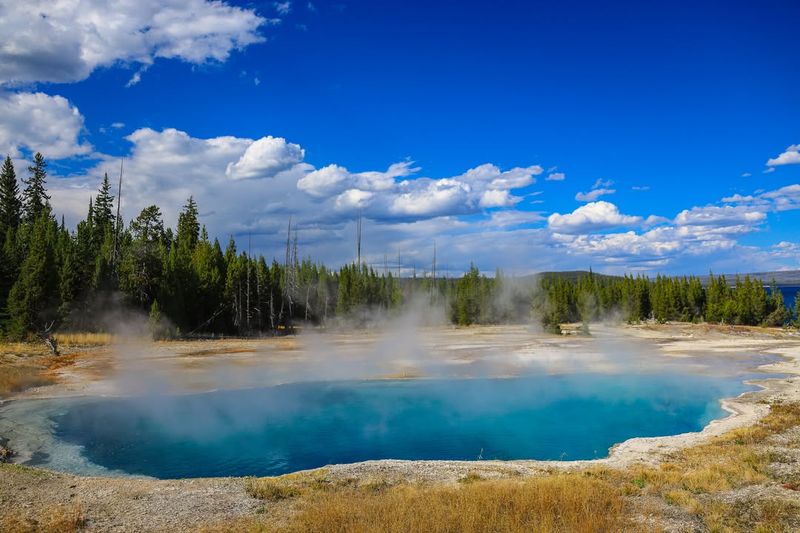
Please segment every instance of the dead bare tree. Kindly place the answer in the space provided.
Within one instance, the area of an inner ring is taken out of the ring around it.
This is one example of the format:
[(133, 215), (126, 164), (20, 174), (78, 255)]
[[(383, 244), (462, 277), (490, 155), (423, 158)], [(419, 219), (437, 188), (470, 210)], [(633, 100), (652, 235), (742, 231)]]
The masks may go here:
[(248, 240), (247, 267), (246, 308), (246, 323), (248, 336), (251, 331), (251, 308), (250, 304), (251, 288), (250, 282), (251, 260), (251, 236), (248, 232)]
[(432, 274), (431, 297), (435, 304), (437, 299), (436, 274), (436, 266), (437, 268), (436, 259), (437, 261), (436, 254), (436, 243), (434, 240), (433, 247), (433, 251)]
[(357, 221), (357, 263), (360, 269), (361, 263), (362, 236), (362, 217), (363, 216), (359, 215)]
[(120, 170), (118, 187), (117, 204), (115, 225), (114, 232), (115, 230), (114, 239), (114, 246), (112, 256), (112, 267), (116, 273), (117, 269), (119, 256), (119, 236), (121, 228), (120, 210), (121, 202), (121, 195), (123, 171), (123, 165), (124, 159), (120, 159)]
[(54, 325), (56, 321), (52, 321), (47, 325), (38, 333), (40, 337), (50, 350), (52, 354), (56, 356), (60, 355), (58, 348), (58, 342), (56, 338), (52, 337), (51, 332)]
[(289, 332), (293, 331), (292, 323), (294, 298), (297, 291), (297, 235), (295, 230), (294, 246), (292, 248), (292, 221), (290, 217), (288, 226), (284, 270), (285, 274), (284, 293), (283, 301), (288, 305), (288, 312), (286, 316), (286, 327)]

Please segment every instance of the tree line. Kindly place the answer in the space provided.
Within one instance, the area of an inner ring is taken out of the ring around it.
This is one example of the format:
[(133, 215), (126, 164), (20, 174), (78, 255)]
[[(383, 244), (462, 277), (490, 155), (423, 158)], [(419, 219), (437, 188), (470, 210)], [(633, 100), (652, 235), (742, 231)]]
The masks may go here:
[(654, 280), (644, 276), (613, 277), (596, 275), (591, 272), (573, 281), (559, 276), (545, 276), (540, 281), (540, 289), (532, 304), (546, 330), (559, 331), (560, 324), (579, 322), (587, 324), (602, 318), (616, 317), (631, 323), (653, 320), (662, 323), (669, 321), (704, 322), (724, 324), (780, 327), (796, 321), (797, 297), (792, 310), (787, 307), (781, 292), (774, 283), (767, 289), (761, 281), (747, 276), (736, 276), (732, 283), (724, 276), (710, 274), (705, 285), (697, 276), (681, 277), (657, 276)]
[(46, 189), (47, 165), (41, 154), (35, 154), (27, 179), (18, 180), (11, 157), (6, 157), (0, 177), (0, 333), (7, 338), (20, 339), (55, 328), (90, 331), (106, 328), (108, 311), (120, 304), (147, 312), (156, 335), (278, 333), (292, 330), (297, 323), (322, 323), (335, 317), (348, 315), (363, 307), (392, 310), (401, 303), (397, 281), (388, 273), (380, 273), (365, 264), (346, 265), (336, 272), (298, 255), (296, 230), (289, 224), (285, 259), (270, 261), (238, 249), (232, 237), (223, 248), (218, 239), (210, 240), (205, 227), (201, 225), (197, 203), (190, 196), (179, 214), (176, 230), (165, 226), (159, 206), (149, 205), (126, 225), (115, 211), (115, 197), (107, 174), (95, 196), (90, 199), (86, 213), (73, 232), (55, 218)]
[(54, 215), (47, 190), (47, 162), (36, 152), (25, 179), (18, 179), (10, 156), (4, 160), (0, 177), (0, 335), (17, 340), (54, 329), (90, 331), (106, 329), (108, 309), (134, 308), (148, 315), (155, 336), (214, 334), (246, 335), (290, 333), (300, 324), (326, 324), (347, 318), (357, 324), (370, 321), (379, 312), (394, 313), (407, 302), (419, 300), (444, 309), (449, 320), (457, 325), (527, 322), (536, 317), (549, 330), (557, 331), (560, 323), (589, 322), (615, 314), (631, 323), (651, 319), (659, 321), (702, 321), (741, 324), (782, 325), (794, 319), (778, 290), (767, 291), (759, 281), (745, 277), (730, 285), (724, 277), (711, 277), (705, 286), (698, 278), (601, 277), (592, 273), (572, 280), (562, 276), (542, 276), (534, 283), (505, 278), (499, 270), (490, 278), (473, 266), (459, 278), (436, 276), (435, 258), (430, 276), (400, 278), (384, 268), (383, 272), (358, 261), (333, 270), (298, 254), (297, 228), (287, 224), (285, 257), (268, 260), (238, 248), (232, 236), (223, 248), (218, 239), (211, 240), (200, 220), (197, 203), (190, 196), (180, 212), (176, 229), (165, 226), (159, 206), (147, 206), (127, 224), (122, 220), (109, 178), (105, 175), (96, 194), (89, 200), (86, 215), (72, 231)]

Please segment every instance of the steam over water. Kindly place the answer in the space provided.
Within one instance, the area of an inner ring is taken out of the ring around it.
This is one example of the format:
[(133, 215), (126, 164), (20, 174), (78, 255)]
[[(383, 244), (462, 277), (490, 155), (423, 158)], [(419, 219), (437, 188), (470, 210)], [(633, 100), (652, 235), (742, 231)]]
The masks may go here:
[(698, 376), (662, 375), (613, 375), (586, 374), (500, 379), (369, 381), (294, 384), (267, 388), (164, 397), (76, 400), (53, 418), (57, 438), (81, 447), (87, 460), (112, 470), (163, 478), (245, 475), (273, 475), (330, 464), (376, 459), (587, 459), (605, 456), (610, 446), (631, 437), (667, 435), (699, 430), (712, 419), (723, 415), (718, 398), (740, 394), (746, 388), (740, 381)]
[(380, 333), (308, 334), (295, 338), (154, 344), (136, 335), (122, 337), (107, 356), (109, 369), (96, 378), (79, 382), (78, 396), (12, 401), (0, 406), (0, 435), (8, 439), (20, 462), (84, 474), (131, 474), (165, 478), (278, 474), (332, 464), (375, 459), (592, 459), (606, 456), (610, 447), (631, 437), (669, 435), (699, 430), (711, 420), (725, 416), (718, 400), (742, 393), (755, 365), (768, 362), (774, 357), (727, 353), (677, 357), (665, 356), (653, 342), (620, 337), (615, 331), (596, 327), (591, 338), (560, 338), (539, 334), (524, 326), (473, 329), (421, 328), (412, 319), (401, 319)]

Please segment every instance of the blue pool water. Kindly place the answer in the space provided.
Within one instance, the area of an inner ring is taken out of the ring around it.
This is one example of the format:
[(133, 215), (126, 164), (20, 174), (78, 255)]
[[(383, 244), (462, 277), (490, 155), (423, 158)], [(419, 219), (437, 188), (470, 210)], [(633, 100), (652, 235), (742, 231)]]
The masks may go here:
[(259, 389), (213, 392), (189, 395), (80, 400), (52, 417), (56, 437), (80, 446), (87, 459), (106, 468), (161, 478), (256, 475), (273, 475), (331, 464), (376, 459), (585, 459), (606, 456), (610, 447), (631, 437), (667, 435), (699, 430), (711, 420), (724, 416), (718, 399), (734, 396), (749, 388), (738, 379), (680, 375), (576, 375), (494, 379), (337, 382), (295, 384)]

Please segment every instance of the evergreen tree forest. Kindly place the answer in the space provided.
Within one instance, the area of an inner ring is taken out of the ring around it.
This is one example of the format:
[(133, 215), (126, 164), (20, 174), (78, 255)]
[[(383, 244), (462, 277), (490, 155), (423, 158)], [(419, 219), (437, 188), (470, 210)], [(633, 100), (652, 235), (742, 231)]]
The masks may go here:
[(612, 277), (595, 275), (591, 271), (575, 280), (554, 276), (545, 276), (540, 281), (540, 290), (534, 299), (534, 305), (545, 329), (558, 332), (560, 324), (579, 322), (586, 324), (602, 319), (614, 318), (633, 323), (651, 320), (661, 323), (672, 321), (779, 327), (786, 325), (796, 319), (794, 312), (786, 306), (781, 292), (773, 283), (768, 290), (761, 281), (747, 276), (736, 276), (732, 283), (724, 276), (710, 275), (704, 285), (698, 277), (675, 277), (657, 276), (654, 280), (643, 276)]
[(450, 322), (460, 325), (540, 321), (548, 330), (557, 331), (563, 322), (589, 322), (614, 316), (627, 321), (705, 321), (718, 323), (781, 326), (793, 320), (792, 312), (785, 307), (780, 291), (767, 289), (760, 281), (746, 277), (733, 280), (711, 276), (705, 284), (698, 278), (598, 276), (590, 272), (573, 279), (552, 274), (523, 280), (505, 278), (499, 270), (490, 278), (473, 266), (459, 278), (435, 276), (435, 262), (431, 275), (401, 278), (356, 261), (334, 270), (299, 255), (297, 230), (288, 223), (285, 254), (280, 259), (249, 255), (232, 237), (225, 245), (210, 239), (200, 219), (197, 203), (190, 196), (180, 212), (176, 229), (165, 226), (159, 206), (148, 206), (126, 224), (120, 216), (114, 192), (107, 174), (87, 206), (86, 216), (71, 230), (54, 214), (47, 191), (47, 162), (38, 152), (23, 177), (18, 176), (10, 157), (5, 158), (0, 175), (0, 337), (23, 340), (50, 330), (97, 331), (108, 329), (107, 314), (114, 309), (133, 310), (148, 318), (155, 336), (237, 335), (286, 334), (301, 326), (334, 324), (341, 319), (356, 325), (366, 323), (378, 313), (396, 314), (406, 302), (419, 301), (444, 309)]

